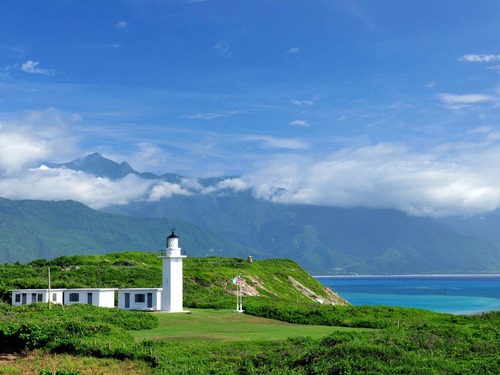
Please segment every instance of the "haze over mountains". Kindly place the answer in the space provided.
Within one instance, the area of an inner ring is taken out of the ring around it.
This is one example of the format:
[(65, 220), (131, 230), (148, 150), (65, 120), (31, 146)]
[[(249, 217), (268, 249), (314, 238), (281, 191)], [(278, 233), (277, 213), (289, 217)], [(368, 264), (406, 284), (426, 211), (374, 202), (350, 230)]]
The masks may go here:
[(76, 202), (68, 201), (56, 202), (0, 200), (0, 222), (2, 234), (0, 241), (0, 260), (4, 262), (27, 261), (64, 255), (105, 252), (134, 249), (155, 251), (161, 248), (170, 227), (176, 227), (182, 239), (182, 246), (192, 256), (218, 255), (290, 258), (300, 263), (305, 269), (314, 274), (357, 273), (391, 274), (422, 273), (500, 272), (500, 238), (495, 230), (500, 222), (500, 216), (494, 213), (470, 218), (450, 218), (438, 220), (427, 217), (414, 217), (395, 210), (356, 208), (340, 208), (305, 205), (286, 205), (255, 198), (252, 191), (240, 185), (236, 177), (193, 179), (174, 174), (137, 173), (126, 161), (120, 164), (94, 153), (84, 158), (61, 164), (45, 162), (43, 168), (65, 168), (97, 176), (110, 181), (133, 177), (151, 183), (148, 192), (142, 199), (131, 200), (119, 205), (102, 207), (100, 212)]

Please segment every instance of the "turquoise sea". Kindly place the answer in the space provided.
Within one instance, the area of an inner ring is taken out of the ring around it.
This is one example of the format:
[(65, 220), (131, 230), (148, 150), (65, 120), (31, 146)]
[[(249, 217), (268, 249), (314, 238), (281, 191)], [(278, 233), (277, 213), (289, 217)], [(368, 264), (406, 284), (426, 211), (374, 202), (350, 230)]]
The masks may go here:
[(500, 274), (494, 275), (435, 275), (387, 276), (317, 276), (318, 280), (324, 285), (330, 288), (354, 305), (378, 305), (420, 308), (440, 312), (458, 314), (472, 314), (489, 311), (500, 310)]

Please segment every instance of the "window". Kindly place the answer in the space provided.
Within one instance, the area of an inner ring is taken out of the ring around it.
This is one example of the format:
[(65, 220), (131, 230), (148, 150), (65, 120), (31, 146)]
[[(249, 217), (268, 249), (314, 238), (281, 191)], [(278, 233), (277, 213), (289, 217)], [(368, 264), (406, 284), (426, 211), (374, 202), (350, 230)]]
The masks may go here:
[(135, 302), (138, 303), (144, 303), (145, 301), (145, 294), (136, 294), (135, 297)]
[(43, 302), (43, 294), (39, 293), (37, 296), (37, 302)]
[(72, 302), (78, 302), (79, 300), (79, 293), (70, 293), (69, 296), (69, 301)]
[(54, 293), (52, 295), (52, 302), (56, 302), (57, 300), (57, 295), (58, 294)]
[(15, 301), (16, 303), (20, 303), (21, 301), (21, 296), (20, 294), (16, 294), (15, 297)]

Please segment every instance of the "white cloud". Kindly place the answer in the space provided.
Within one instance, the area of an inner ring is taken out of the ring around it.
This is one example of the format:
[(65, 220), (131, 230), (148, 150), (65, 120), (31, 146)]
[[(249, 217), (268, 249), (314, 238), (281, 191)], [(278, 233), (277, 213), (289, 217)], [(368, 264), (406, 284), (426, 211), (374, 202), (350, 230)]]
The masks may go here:
[(480, 94), (464, 94), (460, 95), (444, 93), (439, 93), (438, 97), (445, 106), (451, 109), (461, 109), (469, 107), (475, 104), (490, 102), (494, 102), (496, 98), (490, 95)]
[(436, 81), (432, 81), (424, 85), (424, 88), (430, 89), (435, 87)]
[(163, 182), (152, 187), (149, 193), (148, 201), (158, 201), (164, 198), (170, 198), (174, 195), (179, 195), (188, 196), (194, 194), (177, 184), (173, 184), (168, 182)]
[(314, 102), (313, 100), (299, 100), (293, 99), (295, 100), (291, 100), (291, 103), (298, 106), (311, 106), (315, 103)]
[(36, 74), (52, 76), (56, 74), (56, 71), (51, 69), (41, 68), (40, 69), (39, 64), (41, 63), (30, 60), (28, 60), (21, 65), (21, 70), (24, 72), (31, 74)]
[(236, 192), (243, 191), (249, 189), (248, 185), (245, 181), (240, 178), (228, 178), (223, 180), (212, 186), (204, 187), (198, 183), (197, 190), (202, 194), (208, 194), (222, 192), (224, 193), (227, 190), (231, 190)]
[(163, 174), (165, 166), (169, 163), (170, 154), (166, 152), (156, 145), (149, 142), (141, 142), (136, 144), (132, 150), (126, 154), (120, 153), (121, 154), (115, 153), (111, 154), (106, 151), (106, 156), (112, 160), (125, 160), (136, 170), (140, 172), (154, 172), (158, 171)]
[(200, 114), (196, 114), (188, 116), (189, 119), (194, 119), (211, 120), (223, 117), (225, 117), (229, 116), (228, 114), (214, 113), (198, 113)]
[(265, 162), (257, 165), (254, 171), (241, 177), (254, 191), (257, 197), (281, 203), (327, 205), (341, 207), (354, 207), (389, 208), (401, 210), (413, 215), (428, 215), (471, 214), (500, 208), (500, 145), (497, 138), (484, 128), (474, 136), (482, 135), (479, 140), (472, 142), (464, 140), (455, 144), (448, 144), (417, 153), (401, 145), (384, 143), (358, 148), (347, 148), (320, 159), (295, 155), (283, 155), (267, 158)]
[(13, 177), (0, 179), (0, 196), (10, 199), (64, 200), (68, 199), (78, 201), (96, 209), (102, 208), (112, 204), (125, 204), (131, 201), (141, 199), (150, 187), (151, 181), (141, 179), (133, 175), (129, 175), (119, 180), (115, 181), (105, 178), (100, 178), (77, 171), (70, 170), (65, 168), (55, 169), (42, 167), (40, 168), (32, 169), (27, 173)]
[(122, 20), (120, 21), (115, 24), (115, 28), (118, 29), (123, 30), (128, 28), (128, 26), (129, 26), (127, 21)]
[(106, 49), (108, 48), (113, 49), (117, 49), (122, 48), (122, 44), (118, 43), (111, 43), (107, 44), (81, 44), (80, 46), (81, 48), (90, 49)]
[(292, 150), (308, 149), (308, 145), (301, 141), (296, 139), (284, 138), (279, 138), (267, 136), (249, 136), (242, 139), (248, 141), (256, 141), (261, 143), (263, 148), (293, 149)]
[(310, 125), (307, 121), (303, 120), (295, 120), (291, 122), (290, 123), (291, 126), (305, 127), (309, 127)]
[(458, 58), (458, 61), (465, 62), (480, 62), (478, 63), (487, 62), (491, 62), (500, 61), (500, 55), (488, 54), (467, 54)]
[(495, 72), (500, 73), (500, 65), (494, 65), (496, 66), (492, 66), (487, 69), (489, 69)]
[(219, 41), (217, 44), (212, 47), (212, 51), (213, 49), (219, 56), (224, 57), (230, 57), (232, 56), (230, 48), (230, 41)]
[(34, 166), (41, 161), (50, 158), (59, 158), (74, 153), (78, 139), (71, 133), (70, 126), (80, 120), (78, 115), (64, 113), (50, 108), (45, 110), (26, 112), (20, 115), (16, 115), (0, 122), (0, 175), (11, 176), (21, 172), (26, 168)]
[(217, 184), (217, 188), (221, 190), (228, 189), (230, 189), (236, 191), (242, 191), (248, 189), (248, 186), (246, 182), (239, 178), (229, 178), (222, 181)]
[(300, 48), (298, 47), (294, 47), (290, 48), (287, 52), (287, 53), (292, 54), (299, 54), (300, 52)]

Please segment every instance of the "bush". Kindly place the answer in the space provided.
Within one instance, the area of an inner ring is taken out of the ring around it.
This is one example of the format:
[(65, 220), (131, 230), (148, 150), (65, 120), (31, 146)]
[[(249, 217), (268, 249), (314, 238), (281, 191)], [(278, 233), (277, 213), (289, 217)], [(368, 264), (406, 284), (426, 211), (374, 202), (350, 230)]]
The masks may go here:
[[(6, 307), (0, 309), (0, 350), (4, 352), (12, 352), (37, 349), (39, 348), (60, 353), (64, 352), (76, 354), (86, 346), (85, 342), (99, 342), (104, 347), (108, 348), (112, 342), (116, 348), (126, 342), (132, 344), (134, 339), (125, 331), (154, 328), (158, 325), (158, 319), (153, 315), (147, 313), (135, 312), (96, 307), (87, 305), (57, 306), (49, 310), (45, 304), (34, 304), (17, 307)], [(98, 352), (102, 352), (99, 348)]]

